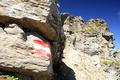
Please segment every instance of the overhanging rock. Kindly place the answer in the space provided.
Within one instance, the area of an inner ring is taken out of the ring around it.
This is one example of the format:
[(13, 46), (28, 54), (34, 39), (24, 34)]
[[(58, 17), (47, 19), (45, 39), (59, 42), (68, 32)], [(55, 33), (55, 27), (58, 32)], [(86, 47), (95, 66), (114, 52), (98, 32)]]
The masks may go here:
[(38, 0), (40, 1), (32, 0), (26, 0), (28, 1), (20, 0), (0, 0), (0, 22), (3, 23), (16, 23), (22, 25), (26, 27), (27, 26), (35, 28), (39, 33), (44, 35), (44, 37), (50, 40), (55, 40), (57, 35), (57, 31), (56, 33), (55, 29), (57, 30), (59, 28), (58, 25), (59, 20), (58, 17), (59, 17), (57, 13), (57, 2), (54, 0)]

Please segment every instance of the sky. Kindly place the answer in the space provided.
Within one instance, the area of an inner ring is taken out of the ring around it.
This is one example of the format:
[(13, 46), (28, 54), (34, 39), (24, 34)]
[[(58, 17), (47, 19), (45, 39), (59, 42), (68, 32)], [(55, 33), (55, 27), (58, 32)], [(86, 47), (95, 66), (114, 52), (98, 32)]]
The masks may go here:
[(115, 45), (115, 49), (120, 48), (120, 0), (58, 0), (59, 2), (60, 7), (59, 10), (61, 12), (67, 12), (74, 16), (82, 16), (82, 18), (86, 21), (87, 21), (92, 18), (97, 19), (95, 18), (100, 18), (104, 19), (107, 23), (110, 30), (114, 35), (114, 39), (115, 39), (114, 43)]

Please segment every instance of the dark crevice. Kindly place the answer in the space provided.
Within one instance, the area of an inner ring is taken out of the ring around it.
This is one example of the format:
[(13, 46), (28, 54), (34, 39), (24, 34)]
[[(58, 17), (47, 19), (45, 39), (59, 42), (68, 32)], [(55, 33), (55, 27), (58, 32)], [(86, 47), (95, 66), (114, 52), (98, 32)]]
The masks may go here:
[(57, 71), (57, 75), (56, 73), (54, 77), (55, 79), (56, 80), (76, 80), (75, 77), (75, 72), (70, 68), (63, 62), (61, 62), (59, 63), (54, 66), (56, 68), (53, 68)]
[[(65, 47), (66, 39), (66, 37), (62, 38), (61, 36), (58, 44), (60, 44), (60, 46), (58, 48), (57, 52), (54, 54), (59, 54), (59, 57), (55, 58), (55, 61), (53, 61), (54, 77), (54, 80), (76, 80), (75, 77), (75, 72), (62, 61), (63, 57), (64, 59), (63, 55), (63, 51)], [(70, 33), (68, 34), (73, 34), (75, 33), (71, 31), (67, 31)], [(60, 23), (62, 24), (65, 22)], [(65, 36), (64, 32), (63, 35)], [(68, 17), (63, 17), (66, 18)], [(62, 27), (61, 29), (63, 29)], [(74, 42), (73, 44), (75, 44)]]
[(4, 70), (0, 69), (0, 73), (1, 77), (2, 75), (6, 76), (4, 75), (8, 76), (8, 75), (12, 77), (13, 76), (17, 78), (19, 79), (17, 80), (33, 80), (33, 78), (34, 77), (30, 76), (27, 75), (14, 72)]
[(104, 35), (102, 36), (108, 41), (110, 41), (111, 38), (112, 40), (112, 36), (108, 36)]

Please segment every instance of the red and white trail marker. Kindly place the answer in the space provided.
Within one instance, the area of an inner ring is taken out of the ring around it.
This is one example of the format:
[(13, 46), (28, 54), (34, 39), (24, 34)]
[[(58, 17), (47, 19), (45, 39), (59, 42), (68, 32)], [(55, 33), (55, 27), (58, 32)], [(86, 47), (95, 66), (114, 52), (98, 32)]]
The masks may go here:
[(33, 51), (32, 49), (32, 55), (35, 57), (43, 57), (44, 56), (48, 58), (49, 59), (51, 59), (51, 52), (50, 47), (50, 43), (39, 38), (35, 38), (37, 39), (33, 39), (32, 42), (33, 46), (32, 47)]

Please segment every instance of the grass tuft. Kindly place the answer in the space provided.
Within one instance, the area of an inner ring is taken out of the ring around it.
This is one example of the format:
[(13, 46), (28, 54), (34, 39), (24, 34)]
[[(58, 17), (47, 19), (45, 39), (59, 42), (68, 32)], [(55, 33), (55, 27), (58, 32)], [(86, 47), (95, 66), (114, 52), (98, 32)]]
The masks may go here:
[(120, 61), (116, 60), (115, 58), (109, 57), (101, 57), (101, 62), (106, 65), (111, 65), (115, 67), (115, 70), (116, 68), (119, 72), (120, 70)]

